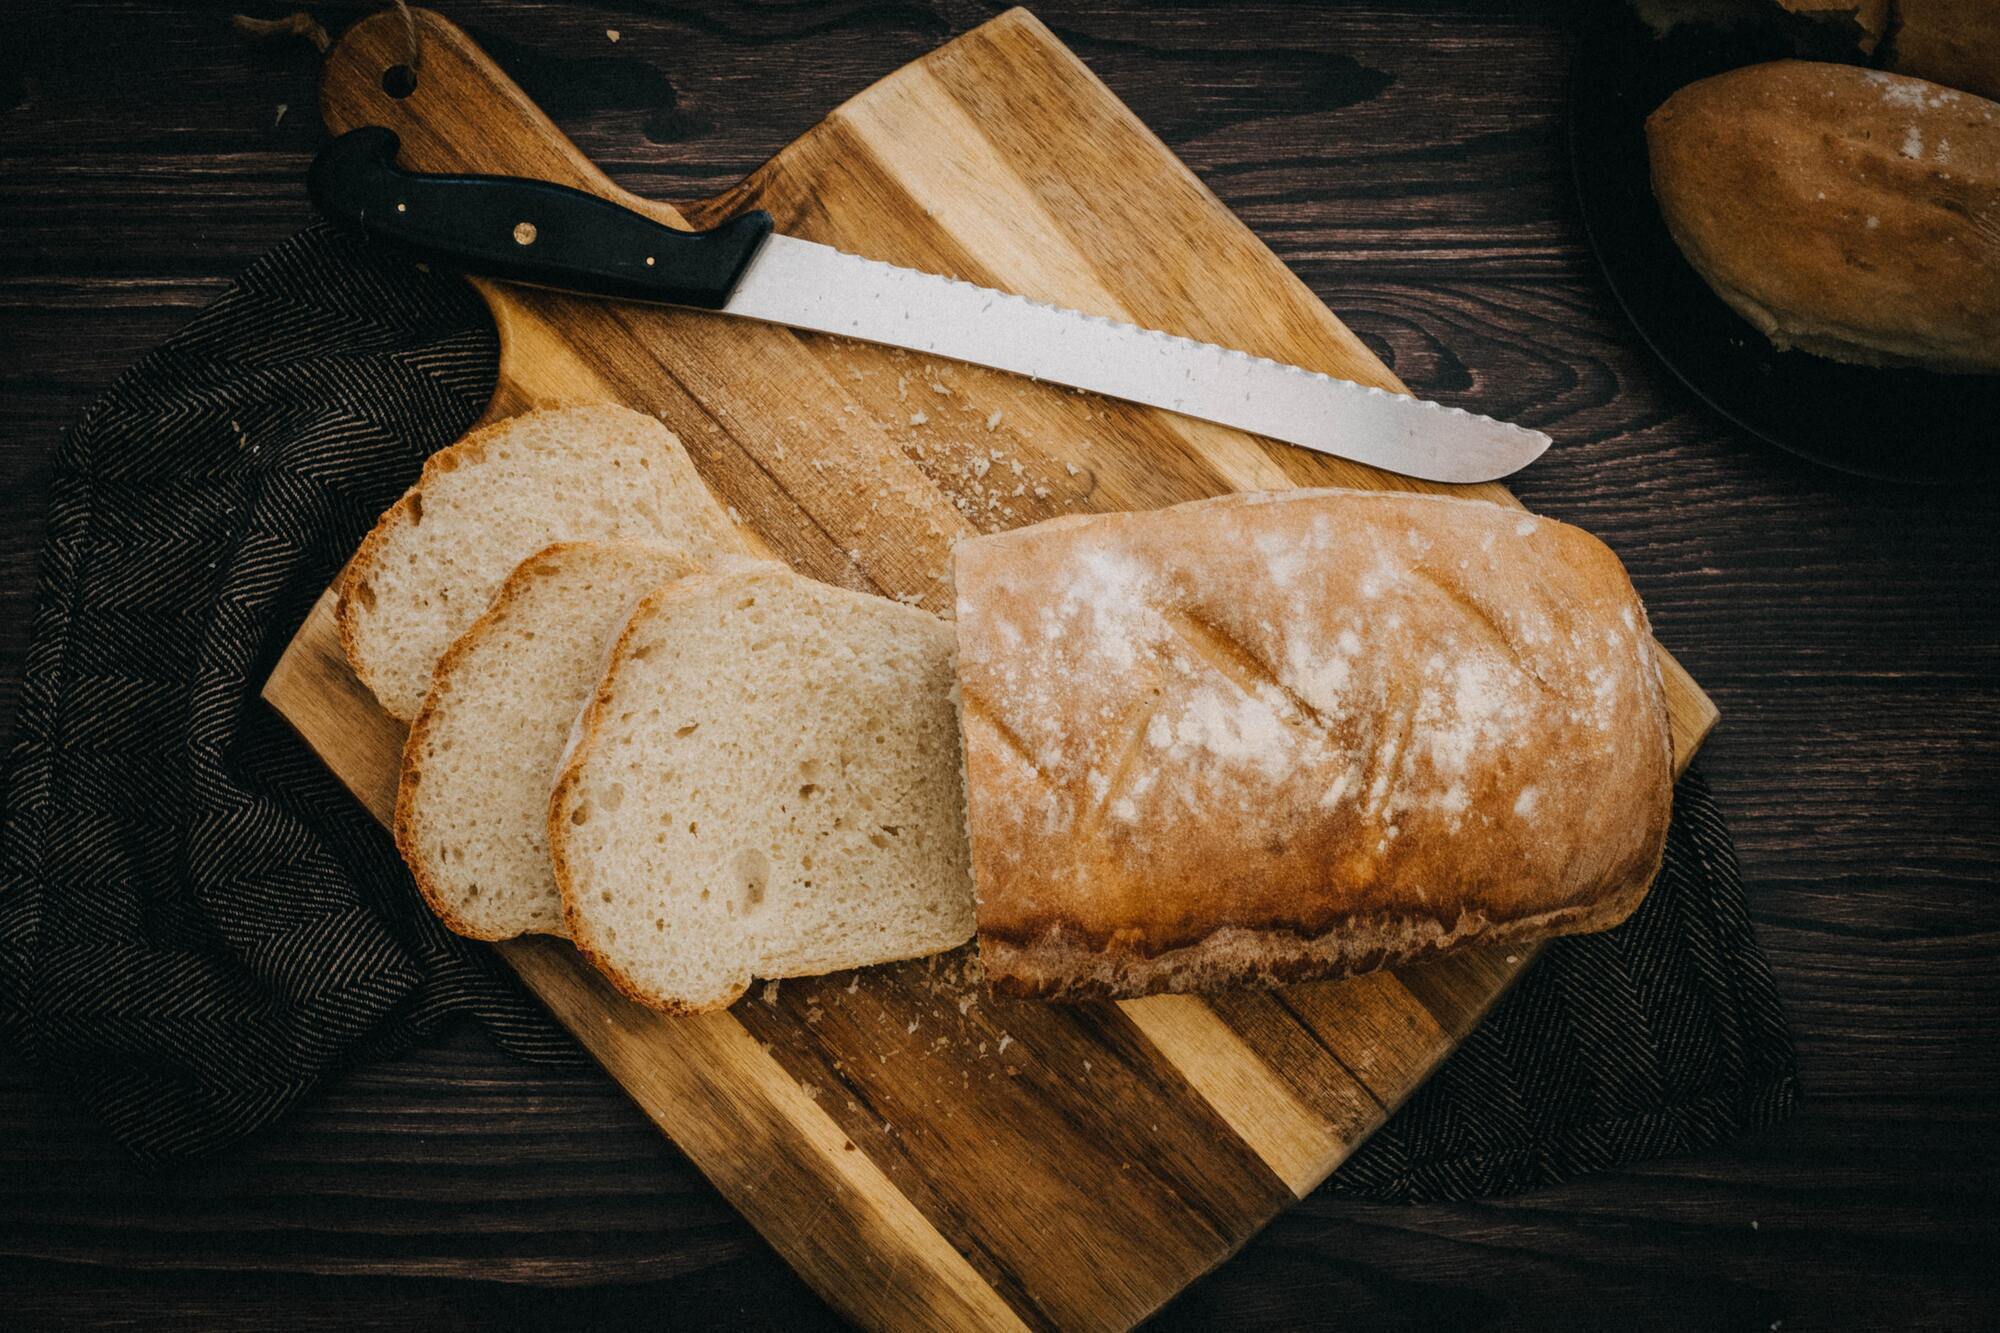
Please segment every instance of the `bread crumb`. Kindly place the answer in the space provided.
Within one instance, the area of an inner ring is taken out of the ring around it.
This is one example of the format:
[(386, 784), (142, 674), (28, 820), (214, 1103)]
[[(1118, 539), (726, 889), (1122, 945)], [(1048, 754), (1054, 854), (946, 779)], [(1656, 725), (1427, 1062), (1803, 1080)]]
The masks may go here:
[(1068, 475), (1073, 477), (1081, 474), (1081, 469), (1073, 463), (1065, 464)]
[(948, 396), (951, 392), (949, 388), (942, 384), (937, 382), (932, 382), (929, 386), (935, 395)]
[(620, 30), (613, 28), (606, 28), (605, 33), (608, 41), (614, 44), (618, 43), (621, 39), (621, 34)]
[(859, 987), (859, 973), (857, 972), (851, 978), (849, 983), (845, 989), (846, 993), (851, 994), (855, 993)]
[(780, 985), (780, 980), (774, 979), (766, 982), (762, 992), (762, 998), (765, 1005), (775, 1007), (778, 1001)]
[(986, 419), (985, 424), (987, 431), (991, 432), (997, 429), (1003, 418), (1003, 412), (995, 409)]
[(1004, 1053), (1008, 1046), (1012, 1044), (1014, 1039), (1009, 1034), (1003, 1034), (996, 1048), (996, 1054)]
[(929, 419), (926, 413), (920, 411), (911, 414), (909, 418), (909, 424), (913, 426), (921, 426), (927, 423)]

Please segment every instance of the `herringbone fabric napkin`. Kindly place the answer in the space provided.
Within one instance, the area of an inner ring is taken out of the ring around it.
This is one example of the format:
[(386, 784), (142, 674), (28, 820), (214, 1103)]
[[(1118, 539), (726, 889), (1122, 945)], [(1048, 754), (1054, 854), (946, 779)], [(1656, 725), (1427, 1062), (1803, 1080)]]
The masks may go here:
[[(573, 1046), (484, 949), (447, 934), (422, 906), (388, 839), (257, 695), (280, 650), (378, 513), (409, 484), (427, 453), (457, 437), (484, 405), (496, 372), (493, 334), (478, 301), (462, 287), (315, 227), (260, 261), (216, 304), (120, 380), (65, 440), (58, 462), (30, 663), (6, 777), (0, 848), (0, 1032), (140, 1156), (164, 1160), (211, 1152), (271, 1123), (343, 1068), (411, 1044), (456, 1015), (474, 1015), (508, 1048), (532, 1059), (579, 1059)], [(1627, 1160), (1699, 1147), (1786, 1114), (1795, 1092), (1791, 1049), (1767, 970), (1751, 935), (1729, 840), (1705, 785), (1682, 783), (1665, 876), (1631, 923), (1605, 936), (1560, 942), (1425, 1089), (1337, 1175), (1332, 1188), (1380, 1199), (1441, 1198), (1512, 1189)]]

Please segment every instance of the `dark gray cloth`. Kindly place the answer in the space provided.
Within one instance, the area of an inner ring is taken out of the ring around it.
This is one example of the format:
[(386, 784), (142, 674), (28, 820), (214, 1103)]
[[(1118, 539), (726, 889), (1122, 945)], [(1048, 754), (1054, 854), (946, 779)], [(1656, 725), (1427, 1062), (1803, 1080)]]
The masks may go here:
[[(126, 374), (65, 440), (58, 461), (29, 667), (7, 773), (0, 839), (0, 1035), (71, 1092), (138, 1156), (171, 1160), (218, 1150), (275, 1121), (343, 1067), (410, 1045), (457, 1015), (474, 1015), (507, 1048), (534, 1060), (577, 1060), (576, 1048), (485, 949), (450, 936), (422, 906), (387, 837), (257, 696), (280, 651), (373, 519), (412, 481), (425, 455), (459, 435), (485, 404), (495, 373), (495, 337), (479, 303), (464, 287), (317, 227), (269, 254), (189, 327)], [(1796, 1093), (1791, 1049), (1769, 974), (1751, 935), (1729, 839), (1705, 786), (1693, 778), (1681, 785), (1666, 874), (1632, 922), (1607, 935), (1558, 943), (1429, 1085), (1336, 1176), (1331, 1188), (1377, 1199), (1435, 1199), (1511, 1190), (1638, 1158), (1694, 1149), (1787, 1114)]]

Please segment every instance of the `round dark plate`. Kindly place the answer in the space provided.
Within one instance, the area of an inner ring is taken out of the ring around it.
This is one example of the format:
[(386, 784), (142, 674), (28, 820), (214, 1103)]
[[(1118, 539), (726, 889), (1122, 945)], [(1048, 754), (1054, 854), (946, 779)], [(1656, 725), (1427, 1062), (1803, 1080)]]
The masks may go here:
[(1611, 288), (1639, 333), (1676, 377), (1723, 415), (1766, 441), (1823, 465), (1873, 478), (1932, 484), (2000, 476), (2000, 375), (1969, 376), (1851, 366), (1797, 351), (1781, 352), (1718, 298), (1682, 256), (1660, 216), (1650, 185), (1643, 121), (1676, 89), (1713, 73), (1792, 54), (1783, 33), (1753, 30), (1680, 29), (1659, 40), (1621, 2), (1597, 0), (1581, 7), (1570, 89), (1570, 147), (1584, 228)]

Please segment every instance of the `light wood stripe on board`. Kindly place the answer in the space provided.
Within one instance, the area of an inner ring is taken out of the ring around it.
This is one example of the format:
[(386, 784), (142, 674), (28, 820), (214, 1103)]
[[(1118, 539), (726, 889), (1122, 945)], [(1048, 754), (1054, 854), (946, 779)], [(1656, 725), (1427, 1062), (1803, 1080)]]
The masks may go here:
[(1302, 1197), (1330, 1173), (1350, 1149), (1326, 1119), (1306, 1106), (1241, 1037), (1198, 997), (1163, 994), (1120, 1003), (1121, 1010), (1297, 1196)]

